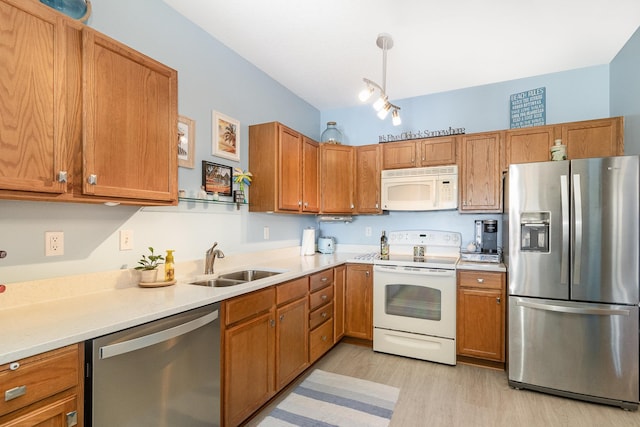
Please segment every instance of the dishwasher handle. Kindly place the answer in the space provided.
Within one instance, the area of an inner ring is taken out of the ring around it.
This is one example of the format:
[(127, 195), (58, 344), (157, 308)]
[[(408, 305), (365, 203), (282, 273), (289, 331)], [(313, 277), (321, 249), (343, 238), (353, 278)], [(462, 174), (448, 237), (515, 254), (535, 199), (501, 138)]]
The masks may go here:
[(148, 347), (174, 338), (188, 333), (206, 325), (214, 321), (218, 318), (218, 309), (212, 312), (193, 320), (168, 329), (119, 343), (103, 346), (99, 348), (99, 355), (100, 359), (105, 359)]

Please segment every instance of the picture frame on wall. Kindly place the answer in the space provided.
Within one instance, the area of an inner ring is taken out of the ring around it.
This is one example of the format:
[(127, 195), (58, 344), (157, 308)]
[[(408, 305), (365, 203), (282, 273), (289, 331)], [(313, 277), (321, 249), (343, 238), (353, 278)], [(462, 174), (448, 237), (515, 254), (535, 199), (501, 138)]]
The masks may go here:
[(240, 160), (240, 122), (217, 111), (213, 111), (212, 116), (212, 135), (213, 139), (212, 144), (212, 155), (239, 162)]
[(206, 161), (202, 161), (202, 185), (207, 193), (213, 193), (217, 192), (220, 196), (232, 196), (232, 185), (233, 179), (231, 166), (214, 163)]
[(180, 115), (178, 118), (178, 166), (193, 169), (195, 166), (195, 121), (185, 116)]

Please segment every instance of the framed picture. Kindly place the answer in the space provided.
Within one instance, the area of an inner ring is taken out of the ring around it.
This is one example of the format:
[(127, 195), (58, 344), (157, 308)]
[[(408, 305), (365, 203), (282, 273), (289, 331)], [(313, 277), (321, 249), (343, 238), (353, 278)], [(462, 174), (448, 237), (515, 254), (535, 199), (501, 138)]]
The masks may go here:
[(206, 161), (202, 161), (202, 184), (206, 192), (211, 193), (217, 192), (220, 196), (232, 196), (232, 168), (229, 166), (213, 163)]
[(195, 145), (195, 121), (185, 116), (178, 116), (178, 165), (181, 167), (190, 168), (194, 169)]
[(213, 111), (212, 118), (213, 128), (212, 155), (239, 162), (240, 160), (240, 122), (221, 113)]

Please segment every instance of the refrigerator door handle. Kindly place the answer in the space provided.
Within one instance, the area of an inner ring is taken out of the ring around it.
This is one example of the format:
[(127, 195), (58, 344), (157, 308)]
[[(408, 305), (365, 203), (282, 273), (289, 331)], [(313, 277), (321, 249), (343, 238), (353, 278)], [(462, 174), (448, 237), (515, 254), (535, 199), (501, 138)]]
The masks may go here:
[(575, 205), (574, 216), (575, 214), (574, 251), (574, 257), (573, 280), (574, 285), (580, 285), (581, 258), (583, 237), (583, 229), (582, 206), (581, 187), (580, 174), (573, 174), (573, 193)]
[(568, 179), (567, 175), (560, 175), (561, 185), (560, 184), (561, 195), (561, 208), (562, 212), (561, 216), (562, 226), (562, 241), (561, 264), (561, 284), (566, 286), (568, 277), (569, 253), (569, 210)]
[(555, 305), (518, 300), (516, 301), (516, 305), (528, 308), (564, 313), (577, 314), (611, 316), (617, 315), (630, 316), (631, 310), (622, 308), (618, 309), (585, 308)]

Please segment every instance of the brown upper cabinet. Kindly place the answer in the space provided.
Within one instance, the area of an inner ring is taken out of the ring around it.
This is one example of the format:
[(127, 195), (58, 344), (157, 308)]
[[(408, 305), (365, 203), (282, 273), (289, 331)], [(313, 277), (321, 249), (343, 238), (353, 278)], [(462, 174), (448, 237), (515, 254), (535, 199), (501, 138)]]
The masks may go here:
[(624, 155), (624, 128), (623, 117), (608, 118), (526, 128), (507, 130), (505, 134), (505, 170), (509, 164), (550, 161), (550, 150), (556, 139), (561, 139), (563, 144), (567, 146), (567, 155), (568, 159), (616, 156)]
[(278, 122), (267, 123), (249, 126), (249, 168), (255, 176), (260, 176), (252, 183), (249, 210), (257, 212), (307, 213), (319, 213), (320, 200), (319, 183), (319, 144), (312, 140)]
[(440, 137), (436, 138), (432, 138), (399, 142), (383, 143), (383, 170), (392, 169), (431, 166), (452, 164), (456, 164), (456, 137)]
[(114, 202), (139, 205), (168, 205), (177, 204), (177, 72), (148, 57), (89, 28), (40, 3), (9, 0), (0, 0), (0, 28), (11, 29), (4, 32), (0, 45), (4, 53), (0, 58), (0, 79), (7, 90), (0, 103), (0, 113), (3, 119), (0, 129), (0, 144), (3, 148), (3, 161), (0, 165), (0, 198), (33, 200), (85, 202)]
[(367, 145), (355, 147), (356, 153), (355, 191), (356, 205), (355, 209), (356, 213), (369, 214), (377, 214), (382, 213), (381, 202), (381, 180), (382, 152), (380, 144)]
[(353, 213), (355, 208), (354, 199), (354, 178), (355, 150), (353, 146), (326, 143), (320, 145), (320, 166), (321, 170), (320, 174), (321, 190), (321, 212), (324, 213), (334, 214)]
[(502, 132), (489, 132), (466, 135), (460, 137), (460, 150), (461, 156), (459, 176), (459, 195), (460, 199), (459, 212), (501, 212), (502, 208), (501, 146), (502, 142)]

